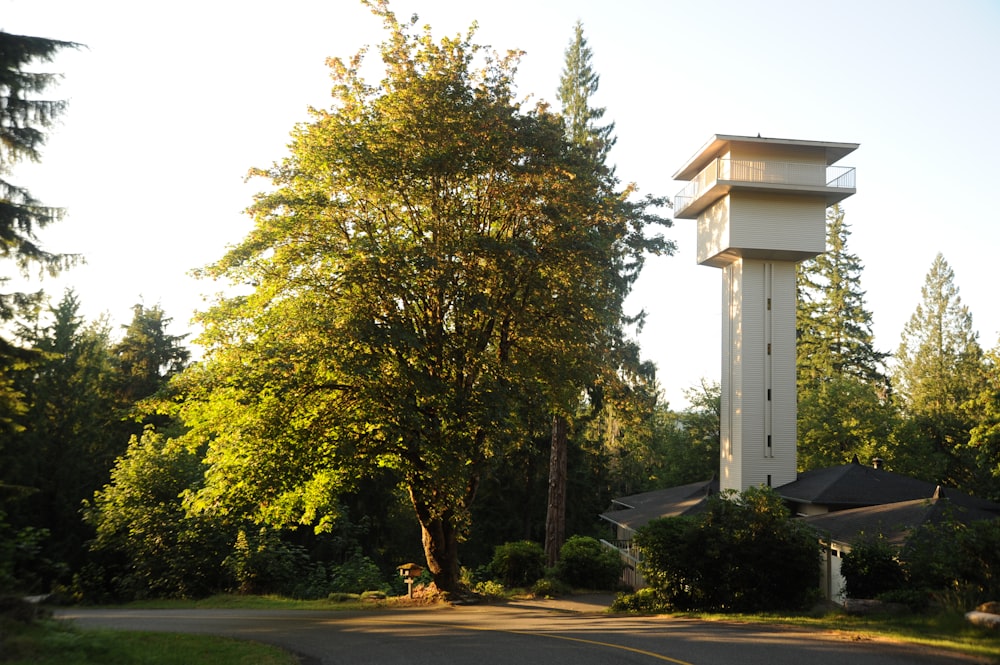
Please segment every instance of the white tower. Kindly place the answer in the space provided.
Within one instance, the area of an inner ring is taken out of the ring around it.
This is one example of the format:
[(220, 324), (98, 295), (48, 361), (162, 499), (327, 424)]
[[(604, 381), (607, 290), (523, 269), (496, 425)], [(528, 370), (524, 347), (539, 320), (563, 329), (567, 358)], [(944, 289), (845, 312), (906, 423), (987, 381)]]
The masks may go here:
[(796, 263), (825, 251), (825, 208), (855, 193), (855, 169), (831, 165), (857, 148), (858, 144), (716, 135), (673, 176), (690, 184), (674, 198), (675, 218), (697, 219), (697, 262), (723, 269), (720, 477), (720, 489), (743, 490), (754, 485), (780, 486), (796, 480)]

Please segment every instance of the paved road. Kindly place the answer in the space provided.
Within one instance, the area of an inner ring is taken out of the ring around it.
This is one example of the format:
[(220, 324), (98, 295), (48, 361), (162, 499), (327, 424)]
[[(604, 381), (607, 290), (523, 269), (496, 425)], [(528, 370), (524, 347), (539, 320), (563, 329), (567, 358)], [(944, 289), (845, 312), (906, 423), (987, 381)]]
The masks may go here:
[(695, 665), (952, 665), (985, 662), (918, 648), (798, 630), (666, 618), (613, 616), (593, 611), (585, 605), (563, 606), (542, 602), (512, 603), (506, 605), (341, 612), (237, 610), (107, 610), (73, 609), (56, 613), (84, 627), (214, 634), (272, 643), (300, 654), (307, 665), (371, 664), (388, 665), (479, 665), (541, 663), (548, 665), (662, 664)]

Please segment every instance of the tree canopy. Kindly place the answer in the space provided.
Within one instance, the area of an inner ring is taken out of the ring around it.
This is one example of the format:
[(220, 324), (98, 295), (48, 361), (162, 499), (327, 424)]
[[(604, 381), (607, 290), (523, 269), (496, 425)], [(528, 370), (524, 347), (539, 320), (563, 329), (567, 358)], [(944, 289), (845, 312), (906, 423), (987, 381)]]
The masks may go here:
[(978, 472), (975, 451), (969, 447), (970, 431), (977, 425), (965, 405), (982, 393), (985, 376), (984, 358), (968, 307), (962, 303), (954, 272), (942, 254), (938, 253), (927, 274), (921, 292), (921, 300), (904, 329), (894, 368), (893, 377), (902, 412), (906, 419), (905, 428), (898, 434), (901, 448), (898, 462), (900, 466), (911, 465), (910, 471), (918, 475), (932, 474), (935, 480), (976, 493)]
[(393, 468), (404, 482), (421, 527), (428, 566), (439, 589), (452, 592), (459, 582), (457, 545), (468, 528), (469, 509), (488, 461), (516, 436), (518, 415), (528, 400), (559, 403), (598, 372), (614, 321), (622, 317), (622, 302), (646, 252), (660, 252), (665, 241), (645, 234), (661, 201), (617, 187), (569, 147), (560, 119), (541, 106), (526, 110), (514, 99), (512, 85), (519, 53), (487, 54), (468, 34), (435, 41), (430, 32), (397, 21), (385, 2), (368, 2), (389, 33), (380, 50), (386, 77), (374, 86), (359, 75), (364, 52), (347, 61), (330, 58), (334, 103), (294, 130), (289, 156), (268, 170), (253, 171), (274, 184), (249, 209), (257, 224), (249, 236), (205, 273), (250, 286), (249, 294), (224, 299), (202, 316), (207, 359), (183, 379), (189, 399), (182, 408), (194, 441), (209, 441), (207, 485), (194, 503), (202, 507), (238, 506), (268, 520), (327, 526), (336, 518), (335, 495), (360, 476), (381, 468)]

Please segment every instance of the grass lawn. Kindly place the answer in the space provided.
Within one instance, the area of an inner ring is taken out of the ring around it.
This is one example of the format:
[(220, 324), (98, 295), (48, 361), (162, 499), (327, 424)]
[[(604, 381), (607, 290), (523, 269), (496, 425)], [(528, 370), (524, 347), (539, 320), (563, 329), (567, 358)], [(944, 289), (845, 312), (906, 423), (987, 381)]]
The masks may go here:
[(846, 634), (852, 639), (861, 641), (883, 639), (944, 649), (986, 658), (1000, 662), (1000, 631), (976, 626), (968, 622), (961, 613), (940, 613), (889, 615), (877, 614), (864, 616), (850, 615), (836, 610), (822, 615), (789, 615), (767, 614), (739, 615), (705, 614), (689, 614), (683, 615), (710, 621), (730, 621), (786, 625), (823, 631), (838, 631)]
[(15, 626), (8, 624), (0, 628), (5, 634), (0, 659), (5, 665), (189, 665), (193, 663), (211, 663), (215, 665), (297, 665), (299, 661), (296, 657), (276, 647), (257, 643), (209, 636), (98, 630), (79, 630), (65, 623), (46, 620), (29, 625), (19, 624)]

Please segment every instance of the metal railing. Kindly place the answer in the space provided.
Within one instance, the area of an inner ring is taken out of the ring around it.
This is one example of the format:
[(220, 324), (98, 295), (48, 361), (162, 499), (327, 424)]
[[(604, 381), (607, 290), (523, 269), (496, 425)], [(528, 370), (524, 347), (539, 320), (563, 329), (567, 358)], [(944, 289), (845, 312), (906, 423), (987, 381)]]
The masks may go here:
[(758, 160), (738, 160), (717, 158), (711, 162), (680, 192), (674, 198), (675, 214), (688, 206), (720, 181), (735, 183), (753, 183), (851, 189), (855, 188), (855, 168), (851, 167)]

